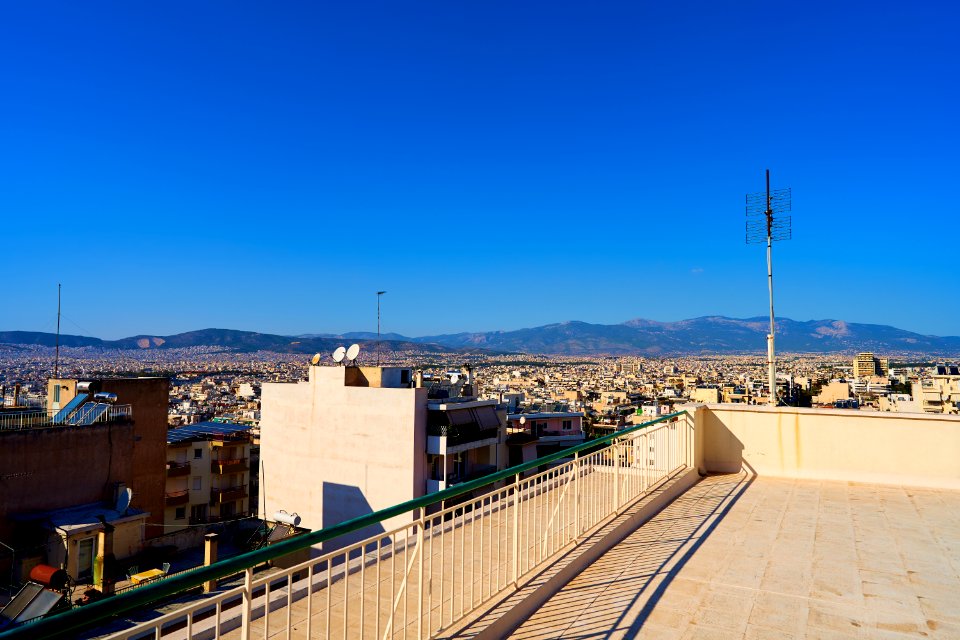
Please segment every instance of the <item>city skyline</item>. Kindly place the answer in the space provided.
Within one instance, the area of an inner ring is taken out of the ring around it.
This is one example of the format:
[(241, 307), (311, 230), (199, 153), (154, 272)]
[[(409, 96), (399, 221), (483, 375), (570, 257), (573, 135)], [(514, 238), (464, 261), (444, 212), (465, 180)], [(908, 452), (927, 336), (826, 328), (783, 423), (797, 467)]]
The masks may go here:
[[(637, 317), (666, 321), (709, 315), (756, 317), (767, 311), (763, 250), (743, 244), (743, 194), (763, 190), (763, 169), (770, 168), (774, 188), (794, 188), (794, 239), (773, 251), (777, 316), (892, 325), (924, 334), (958, 335), (953, 258), (942, 249), (943, 225), (957, 213), (944, 188), (960, 168), (952, 150), (960, 138), (952, 111), (959, 91), (950, 81), (958, 48), (949, 27), (956, 7), (805, 6), (795, 14), (785, 7), (643, 6), (556, 6), (290, 7), (287, 11), (222, 4), (196, 7), (75, 6), (65, 2), (52, 11), (26, 5), (5, 7), (0, 50), (9, 62), (7, 99), (0, 106), (5, 152), (0, 158), (0, 204), (6, 213), (3, 244), (18, 298), (0, 309), (0, 330), (55, 330), (57, 282), (64, 284), (62, 332), (110, 338), (148, 331), (160, 336), (212, 326), (286, 334), (375, 330), (377, 290), (384, 290), (382, 331), (416, 335), (533, 327), (569, 319), (613, 324)], [(936, 300), (935, 311), (917, 314), (918, 300)]]

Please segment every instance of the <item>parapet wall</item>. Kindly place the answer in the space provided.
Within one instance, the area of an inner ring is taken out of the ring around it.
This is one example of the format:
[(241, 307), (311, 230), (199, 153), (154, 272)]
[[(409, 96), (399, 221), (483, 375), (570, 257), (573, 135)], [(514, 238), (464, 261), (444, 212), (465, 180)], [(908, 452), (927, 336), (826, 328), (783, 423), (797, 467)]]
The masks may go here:
[(697, 461), (702, 471), (710, 472), (731, 472), (743, 469), (765, 476), (849, 481), (937, 488), (960, 489), (960, 417), (944, 415), (752, 406), (731, 404), (712, 404), (686, 407), (694, 415), (697, 438)]

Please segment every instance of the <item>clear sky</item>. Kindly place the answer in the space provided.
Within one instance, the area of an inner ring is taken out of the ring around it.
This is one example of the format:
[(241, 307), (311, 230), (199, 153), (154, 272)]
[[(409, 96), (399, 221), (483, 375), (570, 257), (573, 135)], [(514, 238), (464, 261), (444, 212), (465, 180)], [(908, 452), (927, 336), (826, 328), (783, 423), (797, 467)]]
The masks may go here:
[(219, 327), (288, 334), (376, 329), (376, 290), (383, 290), (383, 329), (411, 335), (527, 327), (569, 319), (612, 324), (634, 317), (674, 320), (704, 315), (757, 316), (767, 313), (764, 248), (744, 245), (744, 193), (763, 189), (763, 169), (771, 168), (774, 187), (793, 187), (793, 239), (774, 248), (777, 314), (800, 320), (828, 318), (893, 325), (927, 334), (960, 335), (958, 260), (960, 153), (960, 8), (950, 2), (393, 2), (5, 2), (0, 10), (0, 241), (4, 280), (0, 330), (55, 330), (57, 282), (63, 282), (64, 332), (111, 338)]

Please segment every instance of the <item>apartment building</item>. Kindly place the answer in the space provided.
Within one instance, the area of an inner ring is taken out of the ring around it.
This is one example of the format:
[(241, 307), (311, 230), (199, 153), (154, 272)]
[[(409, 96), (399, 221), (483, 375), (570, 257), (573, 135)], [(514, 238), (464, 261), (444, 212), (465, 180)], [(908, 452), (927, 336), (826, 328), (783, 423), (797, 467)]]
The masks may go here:
[(296, 383), (266, 383), (262, 389), (262, 417), (260, 425), (260, 512), (267, 517), (280, 510), (299, 513), (304, 528), (317, 529), (442, 489), (505, 466), (504, 438), (506, 411), (494, 400), (478, 400), (471, 374), (446, 376), (428, 382), (408, 368), (309, 366), (308, 380)]
[[(166, 406), (169, 381), (165, 378), (106, 378), (89, 380), (49, 379), (47, 408), (0, 410), (0, 540), (5, 551), (0, 553), (0, 574), (22, 581), (34, 565), (43, 564), (65, 569), (72, 579), (81, 583), (92, 579), (98, 556), (103, 564), (139, 553), (154, 524), (162, 524), (164, 468), (162, 458), (166, 433)], [(154, 536), (162, 531), (154, 527)]]
[(887, 376), (889, 372), (889, 363), (888, 359), (882, 359), (875, 357), (873, 353), (869, 352), (863, 352), (855, 356), (853, 360), (853, 377), (857, 379), (868, 378), (875, 376)]
[(250, 514), (251, 444), (250, 425), (216, 422), (203, 422), (169, 430), (167, 441), (166, 480), (164, 518), (164, 528), (168, 534), (182, 527), (227, 521)]
[(939, 365), (935, 368), (935, 372), (931, 377), (912, 382), (912, 395), (922, 411), (928, 413), (960, 414), (960, 365)]

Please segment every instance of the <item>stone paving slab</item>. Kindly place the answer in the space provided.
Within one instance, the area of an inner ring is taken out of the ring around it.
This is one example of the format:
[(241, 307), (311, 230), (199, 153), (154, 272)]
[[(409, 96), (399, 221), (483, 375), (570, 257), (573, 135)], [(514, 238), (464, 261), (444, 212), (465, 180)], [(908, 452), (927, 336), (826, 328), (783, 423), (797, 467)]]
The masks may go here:
[(526, 640), (605, 638), (960, 638), (960, 492), (851, 483), (763, 478), (740, 474), (706, 477), (569, 583), (513, 633), (513, 637)]

